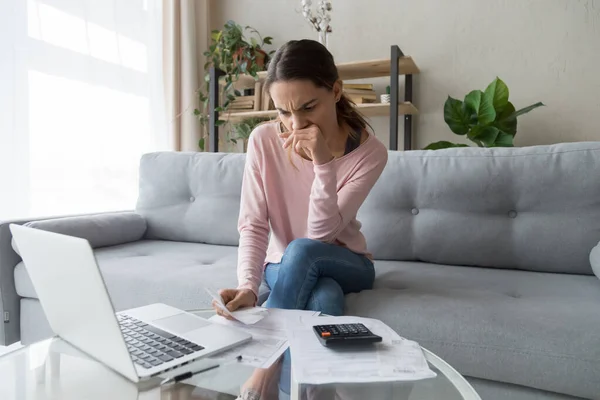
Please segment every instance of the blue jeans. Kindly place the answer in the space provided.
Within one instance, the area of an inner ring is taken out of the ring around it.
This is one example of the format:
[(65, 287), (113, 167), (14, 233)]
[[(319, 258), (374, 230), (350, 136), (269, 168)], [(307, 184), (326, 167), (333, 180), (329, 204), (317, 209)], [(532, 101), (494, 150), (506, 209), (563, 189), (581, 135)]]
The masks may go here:
[[(319, 311), (326, 314), (336, 316), (342, 315), (344, 311), (344, 294), (372, 289), (374, 279), (374, 267), (371, 260), (344, 247), (309, 239), (296, 239), (289, 244), (280, 263), (269, 263), (265, 270), (265, 280), (271, 291), (269, 296), (264, 305), (268, 308), (297, 309)], [(284, 355), (283, 365), (279, 385), (281, 397), (290, 393), (291, 365), (289, 349)]]

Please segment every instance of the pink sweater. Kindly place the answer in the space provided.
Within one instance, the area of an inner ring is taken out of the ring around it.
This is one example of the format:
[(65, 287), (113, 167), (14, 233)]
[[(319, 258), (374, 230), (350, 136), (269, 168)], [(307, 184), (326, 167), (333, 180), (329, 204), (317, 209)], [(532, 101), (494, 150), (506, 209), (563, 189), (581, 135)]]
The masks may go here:
[(238, 257), (238, 289), (251, 289), (257, 296), (266, 263), (279, 263), (288, 243), (299, 238), (308, 238), (344, 246), (355, 252), (371, 257), (366, 247), (366, 240), (360, 231), (361, 225), (356, 219), (357, 212), (386, 165), (388, 154), (384, 145), (372, 134), (355, 150), (344, 156), (322, 165), (316, 165), (292, 152), (292, 164), (288, 156), (288, 150), (282, 148), (283, 139), (279, 138), (275, 123), (267, 123), (256, 128), (249, 138), (243, 181), (238, 229), (240, 234)]

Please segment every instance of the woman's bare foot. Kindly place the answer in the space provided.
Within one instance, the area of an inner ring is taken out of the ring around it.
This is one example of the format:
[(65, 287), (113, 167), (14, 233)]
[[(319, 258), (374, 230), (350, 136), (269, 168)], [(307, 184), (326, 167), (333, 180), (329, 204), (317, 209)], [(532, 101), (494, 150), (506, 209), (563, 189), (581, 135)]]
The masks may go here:
[(281, 359), (267, 369), (256, 369), (247, 381), (242, 385), (241, 392), (241, 399), (246, 400), (276, 400), (278, 397), (278, 384), (281, 366)]

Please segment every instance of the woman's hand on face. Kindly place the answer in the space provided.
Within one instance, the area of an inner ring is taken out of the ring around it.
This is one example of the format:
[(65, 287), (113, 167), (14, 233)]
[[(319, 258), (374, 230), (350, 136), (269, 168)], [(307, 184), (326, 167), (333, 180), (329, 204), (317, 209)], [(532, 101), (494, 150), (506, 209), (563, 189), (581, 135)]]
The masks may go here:
[[(221, 289), (219, 293), (227, 309), (231, 312), (241, 308), (254, 306), (256, 303), (256, 297), (252, 291), (248, 289)], [(229, 315), (225, 314), (217, 305), (213, 299), (212, 305), (217, 314), (228, 319), (232, 319)]]
[(324, 164), (330, 161), (334, 158), (326, 143), (323, 135), (318, 126), (312, 125), (306, 128), (280, 134), (280, 137), (286, 139), (282, 146), (285, 148), (291, 147), (298, 153), (303, 149), (316, 165)]

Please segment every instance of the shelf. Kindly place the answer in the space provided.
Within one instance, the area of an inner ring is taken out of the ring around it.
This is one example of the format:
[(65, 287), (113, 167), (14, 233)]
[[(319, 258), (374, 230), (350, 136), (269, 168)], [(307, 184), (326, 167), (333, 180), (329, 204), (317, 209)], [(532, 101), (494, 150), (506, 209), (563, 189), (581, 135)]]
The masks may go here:
[[(377, 60), (363, 61), (337, 64), (338, 71), (340, 79), (345, 80), (353, 80), (389, 76), (391, 71), (390, 59), (381, 59)], [(418, 74), (420, 71), (411, 56), (403, 56), (399, 58), (399, 75)], [(237, 87), (254, 86), (255, 78), (249, 75), (240, 75), (239, 79), (235, 85)], [(262, 71), (257, 74), (259, 81), (264, 80), (267, 75), (267, 71)]]
[[(391, 71), (391, 66), (390, 59), (381, 59), (377, 60), (343, 63), (337, 65), (339, 75), (341, 80), (350, 80), (368, 78), (389, 76)], [(404, 56), (399, 58), (399, 75), (417, 74), (420, 72), (413, 60), (411, 56)]]
[[(220, 115), (220, 119), (230, 121), (237, 121), (249, 118), (258, 117), (268, 119), (275, 119), (277, 116), (277, 110), (271, 110), (267, 111), (259, 111), (237, 112), (233, 112)], [(375, 103), (369, 103), (365, 104), (360, 104), (356, 106), (360, 113), (366, 117), (387, 116), (390, 114), (390, 108), (389, 104)], [(410, 102), (404, 102), (399, 104), (398, 109), (398, 115), (411, 115), (418, 114), (417, 108)]]
[[(390, 104), (374, 103), (369, 104), (362, 104), (356, 106), (364, 116), (370, 117), (377, 116), (390, 116)], [(410, 102), (403, 102), (398, 104), (398, 115), (411, 115), (418, 114), (418, 109)]]
[[(405, 56), (398, 45), (390, 45), (390, 58), (342, 63), (336, 64), (340, 80), (345, 81), (354, 81), (363, 79), (389, 77), (390, 98), (398, 102), (397, 108), (388, 104), (374, 103), (360, 104), (355, 107), (367, 118), (389, 116), (389, 150), (398, 150), (398, 131), (401, 124), (404, 128), (404, 150), (411, 150), (413, 141), (412, 120), (412, 115), (418, 114), (418, 110), (413, 104), (413, 75), (421, 73), (411, 56)], [(221, 113), (216, 112), (219, 102), (219, 95), (222, 91), (221, 85), (225, 85), (225, 80), (217, 78), (223, 75), (222, 71), (211, 68), (209, 84), (210, 90), (209, 117), (211, 121), (208, 133), (209, 137), (210, 151), (217, 152), (219, 140), (219, 127), (215, 120), (239, 121), (248, 118), (261, 118), (267, 120), (277, 118), (278, 114), (276, 110), (261, 111), (247, 110), (228, 111)], [(257, 109), (267, 109), (272, 105), (269, 94), (265, 92), (263, 83), (267, 76), (267, 71), (258, 72), (257, 79), (247, 74), (240, 75), (237, 81), (232, 84), (235, 89), (255, 88), (255, 98)], [(403, 97), (400, 92), (399, 81), (402, 74), (404, 78)], [(403, 115), (401, 122), (399, 115)]]

